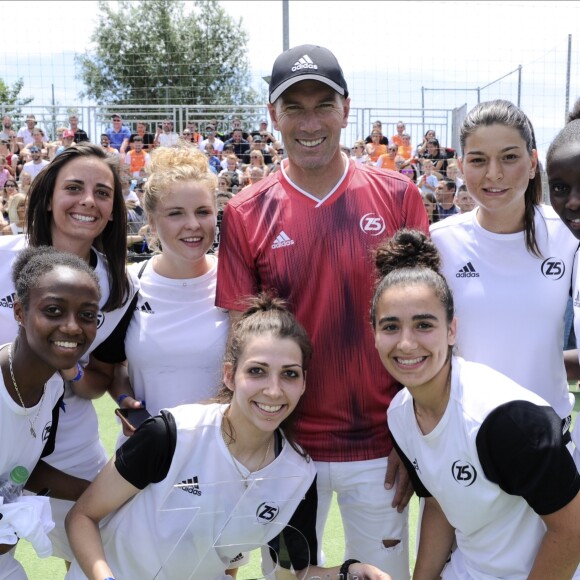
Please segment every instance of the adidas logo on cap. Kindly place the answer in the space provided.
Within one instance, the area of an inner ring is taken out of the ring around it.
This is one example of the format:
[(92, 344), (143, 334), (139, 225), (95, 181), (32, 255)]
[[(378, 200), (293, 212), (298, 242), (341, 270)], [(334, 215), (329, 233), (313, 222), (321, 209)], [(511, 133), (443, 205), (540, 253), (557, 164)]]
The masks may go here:
[(298, 60), (291, 69), (293, 73), (302, 69), (311, 69), (318, 70), (318, 65), (314, 64), (310, 57), (306, 54)]
[(460, 277), (464, 278), (471, 277), (478, 277), (480, 276), (478, 272), (477, 272), (471, 262), (469, 262), (464, 266), (457, 272), (456, 277)]
[(272, 246), (272, 250), (286, 246), (294, 245), (295, 242), (282, 230), (276, 238)]

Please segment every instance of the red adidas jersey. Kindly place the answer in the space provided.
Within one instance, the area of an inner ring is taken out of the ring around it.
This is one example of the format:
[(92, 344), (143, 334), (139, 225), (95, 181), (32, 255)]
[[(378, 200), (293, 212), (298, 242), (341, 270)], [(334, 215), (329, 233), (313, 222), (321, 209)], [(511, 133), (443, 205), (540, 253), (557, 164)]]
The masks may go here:
[(333, 193), (320, 201), (295, 188), (281, 170), (235, 196), (227, 205), (223, 216), (218, 265), (217, 306), (233, 310), (243, 310), (243, 298), (262, 290), (275, 289), (278, 295), (288, 301), (291, 309), (310, 335), (314, 348), (313, 360), (307, 375), (307, 386), (299, 407), (298, 440), (315, 460), (335, 462), (365, 460), (386, 456), (392, 450), (386, 422), (386, 411), (399, 386), (385, 370), (375, 349), (369, 313), (375, 278), (372, 251), (378, 243), (402, 227), (416, 228), (428, 233), (428, 221), (419, 190), (406, 178), (397, 173), (351, 162), (344, 177)]

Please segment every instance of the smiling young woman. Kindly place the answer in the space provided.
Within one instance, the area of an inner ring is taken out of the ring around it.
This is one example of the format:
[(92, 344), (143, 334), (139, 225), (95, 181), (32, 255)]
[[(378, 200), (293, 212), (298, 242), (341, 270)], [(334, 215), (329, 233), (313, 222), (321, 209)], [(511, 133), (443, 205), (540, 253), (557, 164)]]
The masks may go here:
[(460, 131), (462, 152), (461, 167), (468, 190), (479, 206), (473, 211), (448, 218), (431, 226), (431, 236), (443, 259), (442, 271), (453, 291), (458, 318), (461, 322), (457, 335), (457, 347), (467, 360), (483, 363), (501, 372), (544, 399), (553, 407), (564, 422), (568, 421), (575, 398), (569, 393), (563, 355), (564, 315), (569, 295), (573, 262), (578, 242), (566, 228), (551, 207), (541, 204), (541, 178), (538, 168), (535, 138), (531, 122), (519, 108), (507, 101), (490, 101), (478, 105), (466, 116)]
[[(58, 371), (75, 367), (77, 362), (90, 347), (97, 333), (100, 292), (98, 279), (88, 265), (78, 257), (45, 247), (26, 249), (19, 253), (13, 266), (12, 279), (16, 291), (12, 312), (18, 327), (17, 335), (11, 342), (0, 347), (0, 440), (2, 448), (0, 455), (0, 474), (5, 476), (18, 466), (22, 466), (31, 474), (25, 487), (31, 491), (50, 490), (51, 497), (75, 501), (88, 485), (87, 481), (50, 468), (41, 458), (50, 455), (54, 449), (60, 408), (64, 394), (64, 382)], [(14, 578), (26, 577), (20, 565), (12, 558), (14, 543), (0, 546), (0, 576)], [(27, 527), (34, 523), (29, 519)]]
[[(82, 496), (67, 517), (67, 531), (77, 559), (72, 565), (66, 580), (99, 580), (116, 575), (120, 578), (148, 578), (159, 572), (166, 578), (200, 578), (214, 580), (225, 578), (224, 569), (243, 551), (275, 542), (282, 532), (298, 579), (327, 573), (335, 575), (344, 568), (356, 575), (373, 580), (387, 580), (391, 577), (371, 566), (348, 560), (341, 568), (324, 569), (314, 565), (317, 552), (315, 526), (317, 502), (314, 464), (292, 438), (291, 429), (294, 411), (303, 392), (311, 351), (310, 339), (280, 300), (262, 296), (254, 299), (233, 328), (223, 369), (224, 382), (216, 400), (208, 404), (189, 404), (167, 409), (141, 425)], [(98, 524), (108, 515), (105, 525)]]
[(580, 562), (580, 477), (567, 446), (569, 435), (563, 435), (561, 420), (547, 402), (491, 368), (453, 355), (458, 320), (455, 316), (452, 291), (440, 271), (441, 258), (432, 242), (422, 232), (401, 230), (376, 250), (378, 281), (372, 301), (371, 316), (377, 351), (387, 370), (404, 386), (388, 408), (389, 428), (419, 496), (425, 499), (414, 579), (437, 578), (571, 578)]

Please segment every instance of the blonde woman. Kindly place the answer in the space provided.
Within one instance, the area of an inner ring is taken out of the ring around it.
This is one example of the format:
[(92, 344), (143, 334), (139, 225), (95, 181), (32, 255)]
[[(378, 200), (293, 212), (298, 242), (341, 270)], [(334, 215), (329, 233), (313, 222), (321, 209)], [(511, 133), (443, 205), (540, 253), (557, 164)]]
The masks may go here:
[(3, 227), (0, 231), (2, 235), (11, 235), (22, 234), (25, 232), (26, 222), (26, 196), (19, 193), (11, 197), (8, 203), (8, 208), (9, 224)]

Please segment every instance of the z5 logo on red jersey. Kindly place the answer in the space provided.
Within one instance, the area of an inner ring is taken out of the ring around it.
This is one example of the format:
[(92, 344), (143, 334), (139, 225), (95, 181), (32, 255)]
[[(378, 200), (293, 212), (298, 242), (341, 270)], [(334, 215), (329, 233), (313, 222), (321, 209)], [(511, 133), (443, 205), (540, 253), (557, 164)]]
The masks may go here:
[(386, 227), (385, 221), (380, 215), (373, 213), (368, 213), (363, 215), (359, 223), (361, 230), (365, 233), (373, 236), (377, 236), (381, 234), (385, 231)]

